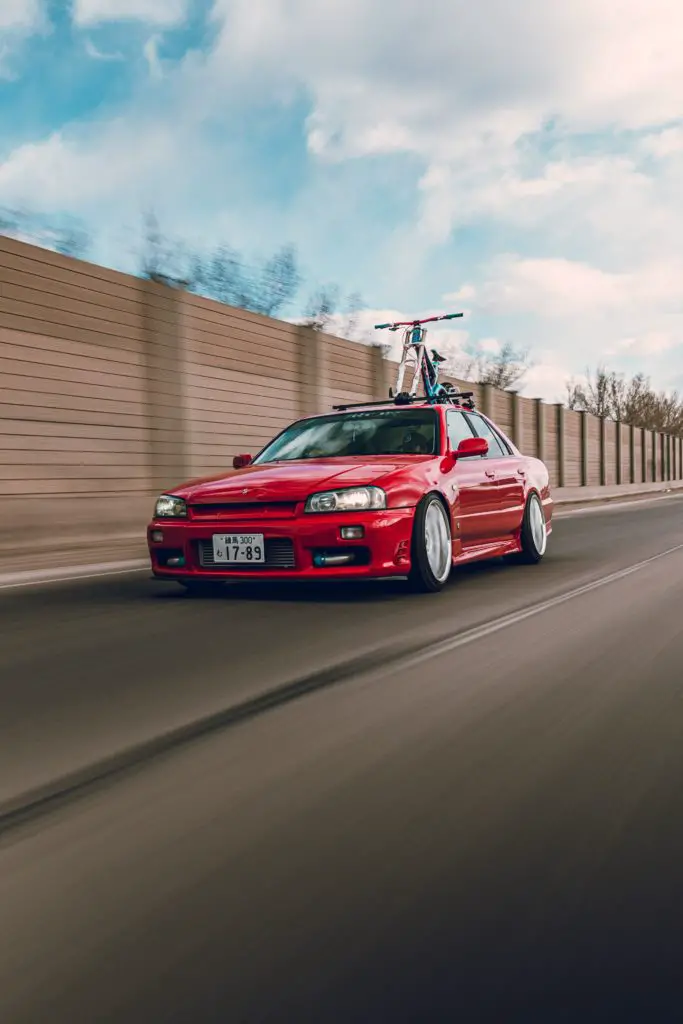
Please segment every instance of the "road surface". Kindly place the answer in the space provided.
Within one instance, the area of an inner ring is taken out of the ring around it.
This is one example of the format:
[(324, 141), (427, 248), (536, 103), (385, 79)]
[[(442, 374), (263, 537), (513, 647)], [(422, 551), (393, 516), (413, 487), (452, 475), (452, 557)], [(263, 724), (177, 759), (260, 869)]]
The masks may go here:
[[(683, 501), (672, 499), (636, 507), (559, 518), (545, 563), (526, 569), (491, 565), (464, 573), (437, 597), (405, 597), (399, 585), (331, 592), (282, 590), (267, 600), (250, 591), (196, 602), (139, 576), (4, 593), (0, 601), (1, 782), (3, 808), (21, 806), (22, 795), (99, 760), (287, 681), (357, 657), (351, 669), (312, 682), (309, 693), (183, 743), (22, 817), (0, 818), (0, 1013), (3, 1024), (81, 1022), (497, 1021), (680, 1020), (683, 995), (683, 797)], [(389, 644), (387, 658), (371, 657), (372, 649)]]

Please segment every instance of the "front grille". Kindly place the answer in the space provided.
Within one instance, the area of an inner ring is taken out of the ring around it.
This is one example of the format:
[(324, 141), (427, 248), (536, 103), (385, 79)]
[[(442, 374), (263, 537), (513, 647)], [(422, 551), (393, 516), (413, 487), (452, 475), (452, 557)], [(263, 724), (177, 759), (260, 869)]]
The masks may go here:
[(213, 551), (213, 544), (211, 540), (199, 540), (198, 545), (199, 565), (205, 569), (219, 569), (223, 571), (248, 572), (271, 569), (295, 569), (296, 563), (293, 542), (288, 538), (269, 538), (264, 541), (265, 549), (265, 562), (258, 565), (246, 563), (234, 565), (217, 564), (214, 560)]
[(190, 519), (228, 519), (234, 517), (260, 517), (276, 518), (291, 517), (296, 514), (296, 502), (233, 502), (229, 503), (206, 503), (190, 505)]

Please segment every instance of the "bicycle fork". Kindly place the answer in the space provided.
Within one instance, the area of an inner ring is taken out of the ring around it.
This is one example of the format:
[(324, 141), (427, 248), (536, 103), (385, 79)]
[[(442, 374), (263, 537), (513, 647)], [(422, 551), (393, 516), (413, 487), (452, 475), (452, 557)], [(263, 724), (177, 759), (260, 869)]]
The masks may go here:
[[(390, 390), (390, 397), (395, 397), (402, 393), (403, 382), (406, 371), (412, 369), (413, 374), (409, 392), (410, 397), (416, 397), (422, 371), (425, 352), (425, 342), (426, 330), (418, 328), (410, 328), (404, 334), (402, 354), (397, 373), (395, 390)], [(413, 339), (417, 334), (417, 340)]]

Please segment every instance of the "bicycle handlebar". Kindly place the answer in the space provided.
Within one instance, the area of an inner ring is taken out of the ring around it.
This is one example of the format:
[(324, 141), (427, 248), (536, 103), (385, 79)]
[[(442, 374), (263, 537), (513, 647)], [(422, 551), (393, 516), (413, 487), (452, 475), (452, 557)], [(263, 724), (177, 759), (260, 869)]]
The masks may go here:
[(416, 327), (426, 323), (463, 317), (464, 313), (453, 313), (407, 322), (399, 322), (375, 325), (374, 329), (385, 329), (396, 330), (400, 327)]

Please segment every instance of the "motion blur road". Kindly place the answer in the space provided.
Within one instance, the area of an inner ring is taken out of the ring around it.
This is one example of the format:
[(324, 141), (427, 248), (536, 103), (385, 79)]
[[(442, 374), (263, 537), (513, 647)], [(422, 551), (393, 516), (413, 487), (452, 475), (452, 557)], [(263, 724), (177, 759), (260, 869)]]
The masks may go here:
[[(266, 597), (248, 587), (199, 601), (140, 575), (0, 592), (0, 1020), (5, 1024), (99, 1022), (285, 1022), (681, 1020), (683, 976), (683, 500), (676, 498), (558, 517), (546, 561), (534, 568), (486, 564), (458, 574), (441, 596), (409, 597), (398, 583), (330, 590), (282, 588)], [(277, 688), (304, 678), (303, 694)], [(241, 719), (219, 716), (242, 701)], [(170, 733), (162, 752), (146, 743)], [(269, 690), (270, 706), (264, 710), (255, 699)]]

